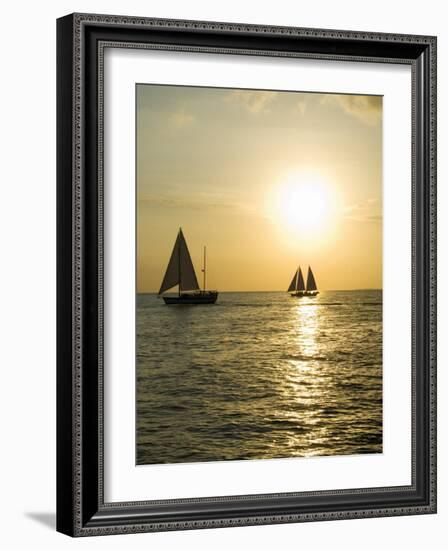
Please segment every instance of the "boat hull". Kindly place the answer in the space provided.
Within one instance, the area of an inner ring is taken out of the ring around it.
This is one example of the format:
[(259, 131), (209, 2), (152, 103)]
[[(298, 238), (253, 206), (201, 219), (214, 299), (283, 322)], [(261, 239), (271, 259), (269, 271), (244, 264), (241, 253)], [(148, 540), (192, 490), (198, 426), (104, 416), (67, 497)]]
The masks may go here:
[(213, 304), (216, 302), (218, 295), (218, 291), (202, 291), (195, 293), (185, 293), (175, 296), (163, 296), (163, 299), (166, 305), (190, 305)]
[(291, 297), (299, 298), (306, 297), (314, 297), (318, 295), (320, 293), (317, 291), (297, 291), (299, 292), (291, 293)]

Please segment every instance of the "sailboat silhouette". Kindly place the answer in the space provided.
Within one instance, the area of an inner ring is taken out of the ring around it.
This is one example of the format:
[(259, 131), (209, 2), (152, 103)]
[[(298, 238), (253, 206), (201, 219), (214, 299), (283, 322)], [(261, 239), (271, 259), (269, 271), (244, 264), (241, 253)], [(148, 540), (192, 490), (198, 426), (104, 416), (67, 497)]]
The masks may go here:
[(206, 250), (204, 246), (204, 265), (202, 270), (203, 274), (204, 287), (201, 291), (199, 285), (186, 241), (181, 228), (180, 227), (172, 252), (158, 295), (163, 293), (177, 285), (178, 287), (178, 296), (163, 296), (164, 302), (169, 305), (180, 304), (212, 304), (216, 302), (218, 295), (218, 291), (208, 291), (205, 289), (206, 277)]
[(305, 285), (302, 272), (300, 265), (295, 273), (291, 282), (288, 288), (287, 292), (291, 292), (291, 297), (305, 297), (303, 296), (313, 297), (319, 294), (314, 276), (310, 266), (308, 268), (307, 280)]

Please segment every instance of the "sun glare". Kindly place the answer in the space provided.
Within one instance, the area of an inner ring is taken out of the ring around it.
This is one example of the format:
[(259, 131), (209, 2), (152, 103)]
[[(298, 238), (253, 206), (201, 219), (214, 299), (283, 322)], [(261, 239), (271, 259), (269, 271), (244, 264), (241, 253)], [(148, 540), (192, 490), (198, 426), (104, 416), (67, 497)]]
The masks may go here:
[(320, 232), (328, 225), (333, 209), (331, 191), (328, 184), (322, 179), (316, 175), (304, 174), (296, 174), (288, 179), (277, 188), (276, 207), (276, 218), (288, 229), (297, 230), (303, 232)]

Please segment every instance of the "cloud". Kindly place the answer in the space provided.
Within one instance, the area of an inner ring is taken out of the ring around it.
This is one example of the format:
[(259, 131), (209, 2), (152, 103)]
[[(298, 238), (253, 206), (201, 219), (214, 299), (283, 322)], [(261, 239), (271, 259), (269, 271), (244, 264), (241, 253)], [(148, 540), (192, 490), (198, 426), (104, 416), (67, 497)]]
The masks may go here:
[(341, 108), (347, 113), (353, 116), (367, 125), (374, 126), (380, 122), (382, 114), (382, 97), (376, 96), (343, 95), (334, 95), (328, 94), (323, 97), (322, 103), (331, 103), (335, 104)]
[(192, 114), (187, 113), (183, 110), (171, 114), (170, 119), (169, 119), (172, 126), (178, 129), (188, 126), (194, 122), (195, 118)]
[(267, 107), (275, 98), (279, 92), (250, 91), (251, 90), (234, 90), (224, 97), (226, 102), (234, 102), (243, 106), (249, 113), (253, 114), (266, 113), (271, 111)]
[(382, 206), (380, 200), (376, 198), (370, 198), (359, 203), (348, 206), (345, 209), (345, 219), (358, 222), (367, 222), (378, 223), (382, 222)]
[(259, 216), (259, 212), (256, 205), (239, 202), (236, 198), (229, 196), (225, 197), (224, 195), (217, 193), (198, 193), (193, 196), (187, 198), (183, 197), (151, 195), (139, 197), (138, 202), (139, 207), (159, 207), (169, 209), (186, 211), (184, 210), (201, 211), (207, 210), (218, 211), (225, 211), (226, 214), (238, 215), (242, 213), (245, 215)]
[(172, 208), (179, 208), (183, 209), (188, 208), (193, 209), (216, 208), (222, 208), (226, 209), (231, 208), (238, 208), (240, 204), (221, 200), (219, 196), (200, 196), (189, 198), (180, 198), (165, 196), (148, 195), (150, 196), (140, 197), (138, 201), (142, 205), (149, 205), (162, 206)]

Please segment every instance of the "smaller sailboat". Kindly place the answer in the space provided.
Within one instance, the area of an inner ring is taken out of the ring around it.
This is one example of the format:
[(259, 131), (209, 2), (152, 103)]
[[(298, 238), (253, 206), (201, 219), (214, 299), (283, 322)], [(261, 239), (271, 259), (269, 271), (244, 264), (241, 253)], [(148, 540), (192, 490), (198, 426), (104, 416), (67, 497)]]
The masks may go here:
[(173, 287), (178, 286), (178, 294), (162, 296), (166, 305), (183, 304), (187, 305), (200, 304), (214, 304), (219, 296), (217, 291), (206, 290), (206, 250), (204, 246), (203, 285), (203, 290), (200, 289), (189, 251), (181, 228), (180, 227), (173, 249), (158, 295), (160, 295)]
[(306, 286), (305, 285), (301, 267), (299, 266), (295, 273), (291, 282), (288, 288), (287, 292), (290, 292), (292, 297), (313, 297), (319, 294), (313, 272), (309, 266), (308, 270)]

